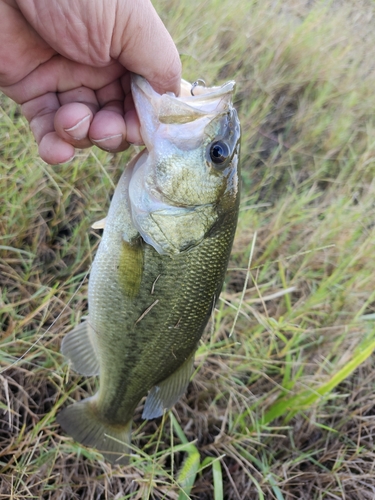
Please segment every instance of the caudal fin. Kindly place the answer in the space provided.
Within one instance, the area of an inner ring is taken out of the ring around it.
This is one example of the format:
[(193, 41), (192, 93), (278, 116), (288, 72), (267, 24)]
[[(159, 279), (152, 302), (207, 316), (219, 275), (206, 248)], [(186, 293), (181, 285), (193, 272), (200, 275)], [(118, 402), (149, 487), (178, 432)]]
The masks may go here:
[(94, 410), (94, 406), (95, 402), (93, 398), (89, 398), (74, 404), (66, 408), (58, 414), (57, 421), (65, 431), (77, 441), (87, 446), (95, 448), (103, 455), (105, 459), (114, 464), (126, 465), (129, 463), (131, 430), (131, 420), (125, 426), (111, 426), (101, 421)]

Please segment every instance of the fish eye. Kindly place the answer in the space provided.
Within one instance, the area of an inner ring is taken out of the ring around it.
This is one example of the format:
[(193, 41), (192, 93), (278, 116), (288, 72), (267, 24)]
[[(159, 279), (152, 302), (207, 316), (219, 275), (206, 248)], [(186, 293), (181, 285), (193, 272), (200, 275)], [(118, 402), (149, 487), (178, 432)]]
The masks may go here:
[(225, 141), (219, 140), (220, 141), (216, 141), (211, 145), (210, 150), (210, 157), (213, 163), (219, 166), (223, 164), (226, 161), (230, 154), (230, 150), (229, 147)]

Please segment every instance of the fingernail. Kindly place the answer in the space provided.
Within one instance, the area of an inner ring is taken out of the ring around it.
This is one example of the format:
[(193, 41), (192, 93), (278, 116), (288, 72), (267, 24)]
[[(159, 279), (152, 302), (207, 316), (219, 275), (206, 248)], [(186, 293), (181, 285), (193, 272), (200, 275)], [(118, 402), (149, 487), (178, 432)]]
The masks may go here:
[(95, 140), (91, 139), (93, 143), (97, 145), (99, 147), (106, 150), (114, 150), (116, 149), (122, 144), (123, 140), (123, 135), (121, 134), (117, 134), (115, 135), (109, 136), (102, 139)]
[(75, 158), (75, 154), (74, 153), (71, 157), (66, 160), (62, 161), (64, 162), (57, 163), (57, 165), (61, 165), (67, 163), (71, 161)]
[(91, 116), (92, 115), (88, 114), (77, 123), (77, 124), (70, 128), (64, 129), (64, 131), (70, 135), (73, 139), (77, 140), (81, 140), (87, 137), (90, 124), (90, 120)]

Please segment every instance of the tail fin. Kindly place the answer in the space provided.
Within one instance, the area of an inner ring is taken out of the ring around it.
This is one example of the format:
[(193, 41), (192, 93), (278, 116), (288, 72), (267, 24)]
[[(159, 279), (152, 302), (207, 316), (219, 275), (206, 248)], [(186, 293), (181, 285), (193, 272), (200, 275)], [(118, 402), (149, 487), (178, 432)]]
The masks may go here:
[(131, 420), (123, 426), (112, 426), (101, 421), (98, 417), (94, 409), (94, 402), (93, 398), (88, 398), (80, 402), (76, 403), (66, 408), (58, 414), (57, 421), (65, 431), (77, 441), (87, 446), (95, 448), (103, 455), (105, 459), (114, 464), (126, 465), (129, 463), (131, 432)]

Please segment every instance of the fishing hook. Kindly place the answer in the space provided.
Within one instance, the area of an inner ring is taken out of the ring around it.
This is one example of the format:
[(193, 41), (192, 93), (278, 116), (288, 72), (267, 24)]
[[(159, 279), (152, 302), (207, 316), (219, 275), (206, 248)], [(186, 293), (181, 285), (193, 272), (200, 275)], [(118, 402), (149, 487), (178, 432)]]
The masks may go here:
[(206, 84), (204, 80), (202, 79), (198, 79), (192, 84), (191, 89), (190, 91), (192, 96), (194, 96), (194, 92), (193, 92), (196, 87), (201, 84), (204, 87), (206, 87)]

